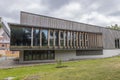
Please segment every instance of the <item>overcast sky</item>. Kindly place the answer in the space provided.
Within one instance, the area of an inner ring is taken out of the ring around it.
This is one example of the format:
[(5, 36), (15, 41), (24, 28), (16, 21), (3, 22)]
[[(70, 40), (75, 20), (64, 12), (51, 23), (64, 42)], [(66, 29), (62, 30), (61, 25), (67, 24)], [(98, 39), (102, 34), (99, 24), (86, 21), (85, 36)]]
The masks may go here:
[(6, 21), (11, 22), (15, 22), (19, 23), (20, 11), (24, 11), (38, 14), (50, 16), (54, 17), (61, 18), (74, 21), (86, 23), (91, 24), (102, 26), (104, 27), (108, 25), (115, 24), (119, 24), (120, 26), (120, 0), (0, 0), (0, 16), (4, 18)]

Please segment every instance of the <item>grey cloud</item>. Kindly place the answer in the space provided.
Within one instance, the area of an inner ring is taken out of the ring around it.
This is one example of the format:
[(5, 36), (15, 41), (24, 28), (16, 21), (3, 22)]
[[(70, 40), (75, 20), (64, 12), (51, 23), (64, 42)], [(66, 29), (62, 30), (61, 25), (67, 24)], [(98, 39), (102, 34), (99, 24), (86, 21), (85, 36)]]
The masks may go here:
[(120, 16), (120, 11), (116, 11), (116, 12), (109, 13), (109, 16)]
[(42, 3), (49, 5), (49, 8), (55, 10), (53, 9), (58, 9), (62, 6), (67, 4), (72, 1), (70, 0), (42, 0)]
[[(73, 16), (68, 16), (67, 18), (66, 17), (67, 14), (64, 16), (62, 16), (62, 18), (76, 20), (78, 21), (82, 21), (83, 20), (83, 22), (86, 21), (88, 21), (87, 19), (88, 19), (87, 17), (91, 16), (93, 17), (89, 18), (89, 24), (90, 23), (92, 23), (98, 25), (104, 26), (108, 24), (118, 23), (120, 22), (118, 18), (119, 16), (120, 18), (120, 10), (119, 6), (120, 8), (119, 2), (120, 4), (120, 0), (1, 0), (0, 3), (0, 16), (7, 19), (7, 21), (13, 20), (13, 22), (19, 22), (19, 17), (20, 11), (25, 11), (35, 13), (41, 14), (44, 15), (53, 16), (55, 15), (51, 13), (59, 12), (57, 16), (56, 17), (64, 14), (64, 12), (62, 12), (64, 8), (64, 6), (68, 6), (70, 2), (71, 3), (75, 2), (79, 4), (80, 4), (81, 9), (75, 12), (74, 11), (73, 9), (73, 12), (68, 10), (68, 12), (71, 12), (71, 14), (69, 14)], [(111, 18), (110, 19), (109, 21), (106, 21), (107, 17)], [(101, 20), (101, 18), (99, 17), (103, 17), (105, 20)], [(85, 16), (85, 17), (86, 20), (82, 19), (83, 18), (84, 18), (83, 16)], [(94, 11), (96, 14), (97, 15), (93, 15)], [(113, 20), (112, 19), (116, 20), (113, 22), (112, 22)], [(63, 8), (62, 10), (60, 9)], [(100, 19), (96, 19), (99, 18), (100, 18)], [(74, 8), (74, 6), (72, 7)], [(87, 15), (87, 16), (86, 16), (84, 15)], [(67, 10), (66, 12), (67, 13)]]

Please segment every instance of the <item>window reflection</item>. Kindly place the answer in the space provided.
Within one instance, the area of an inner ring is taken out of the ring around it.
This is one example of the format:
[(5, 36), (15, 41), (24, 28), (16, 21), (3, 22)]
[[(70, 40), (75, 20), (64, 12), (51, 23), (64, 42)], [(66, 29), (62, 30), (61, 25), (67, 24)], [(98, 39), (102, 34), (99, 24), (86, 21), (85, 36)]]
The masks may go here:
[(55, 31), (55, 46), (58, 46), (59, 44), (59, 36), (58, 38), (59, 34), (59, 31)]
[(22, 30), (24, 30), (23, 43), (24, 46), (30, 46), (31, 44), (31, 28), (25, 28)]
[(60, 45), (63, 46), (64, 44), (64, 36), (63, 32), (60, 32)]
[(71, 36), (69, 31), (68, 33), (68, 46), (70, 46), (71, 40)]
[(76, 32), (74, 32), (74, 46), (76, 46), (76, 41), (77, 43), (76, 39), (76, 35), (77, 37)]
[(72, 46), (74, 46), (74, 32), (72, 32)]
[(29, 28), (23, 27), (25, 28), (21, 27), (12, 27), (11, 30), (11, 45), (18, 46), (30, 46), (31, 44), (31, 28)]
[(33, 33), (33, 46), (39, 46), (40, 44), (40, 29), (34, 28)]
[(65, 34), (65, 46), (67, 46), (67, 32), (65, 32), (64, 36)]
[(43, 50), (26, 50), (24, 51), (25, 55), (24, 53), (24, 59), (25, 61), (38, 60), (51, 60), (55, 58), (55, 54), (54, 51), (50, 50), (51, 51)]
[(42, 46), (47, 46), (48, 44), (48, 30), (42, 30)]
[(52, 30), (50, 32), (50, 46), (53, 46), (54, 36), (54, 34)]
[[(71, 31), (67, 31), (66, 29), (65, 33), (63, 30), (55, 30), (51, 29), (50, 31), (49, 38), (50, 46), (53, 46), (53, 43), (56, 47), (57, 45), (58, 47), (60, 42), (60, 46), (65, 46), (63, 45), (67, 46), (76, 48), (74, 47), (77, 45), (82, 48), (94, 47), (99, 46), (97, 47), (101, 46), (101, 41), (102, 35), (100, 35), (93, 33), (79, 32)], [(21, 27), (12, 26), (11, 29), (11, 39), (10, 39), (11, 41), (10, 42), (11, 46), (31, 46), (31, 40), (32, 40), (31, 38), (32, 28), (24, 27), (21, 26)], [(43, 29), (41, 30), (38, 28), (33, 28), (33, 46), (40, 46), (40, 44), (43, 46), (48, 46), (48, 31), (47, 29)], [(115, 45), (116, 47), (117, 40), (115, 40)], [(64, 43), (65, 41), (65, 45)], [(94, 45), (93, 43), (94, 41)]]

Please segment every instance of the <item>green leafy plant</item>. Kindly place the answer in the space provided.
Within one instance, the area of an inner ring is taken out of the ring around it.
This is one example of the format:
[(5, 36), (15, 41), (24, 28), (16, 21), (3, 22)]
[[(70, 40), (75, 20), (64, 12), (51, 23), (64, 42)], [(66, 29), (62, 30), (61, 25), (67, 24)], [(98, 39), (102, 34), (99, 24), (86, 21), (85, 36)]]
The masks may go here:
[(19, 58), (14, 58), (13, 60), (15, 61), (19, 61)]
[(62, 64), (62, 60), (56, 60), (56, 65), (57, 63), (56, 68), (61, 68), (66, 67), (68, 66), (65, 66)]
[(62, 61), (60, 60), (55, 61), (57, 62), (57, 66), (56, 67), (58, 68), (62, 66)]
[(2, 54), (0, 54), (0, 57), (2, 57)]

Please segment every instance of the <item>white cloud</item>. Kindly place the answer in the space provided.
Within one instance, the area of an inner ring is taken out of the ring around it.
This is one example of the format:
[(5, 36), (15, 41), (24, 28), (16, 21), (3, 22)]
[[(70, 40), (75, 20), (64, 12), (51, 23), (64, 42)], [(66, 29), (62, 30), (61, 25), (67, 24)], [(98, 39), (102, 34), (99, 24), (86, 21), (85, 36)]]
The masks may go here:
[[(117, 24), (116, 23), (120, 25), (120, 4), (119, 6), (120, 0), (109, 0), (109, 2), (106, 0), (107, 1), (99, 0), (66, 0), (68, 1), (60, 0), (46, 0), (44, 3), (43, 0), (1, 0), (0, 5), (0, 16), (6, 19), (7, 21), (12, 22), (19, 22), (19, 17), (20, 11), (25, 11), (40, 14), (44, 15), (43, 14), (52, 16), (60, 18), (62, 18), (70, 20), (77, 21), (85, 23), (88, 23), (101, 26), (105, 26), (113, 24)], [(53, 7), (50, 7), (51, 6)], [(54, 8), (55, 7), (57, 8)]]

